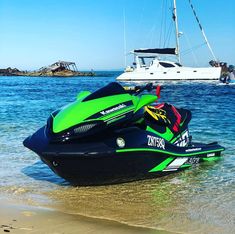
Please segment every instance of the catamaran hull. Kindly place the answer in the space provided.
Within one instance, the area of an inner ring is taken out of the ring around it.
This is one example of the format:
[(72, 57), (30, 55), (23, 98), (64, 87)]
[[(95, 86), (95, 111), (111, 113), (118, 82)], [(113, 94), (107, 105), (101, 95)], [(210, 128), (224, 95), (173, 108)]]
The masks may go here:
[(119, 81), (158, 81), (162, 80), (163, 81), (167, 80), (176, 81), (182, 80), (201, 81), (206, 81), (217, 80), (220, 78), (221, 74), (221, 68), (219, 67), (197, 68), (193, 68), (179, 67), (177, 69), (173, 68), (165, 69), (161, 69), (157, 70), (153, 69), (144, 69), (146, 68), (135, 69), (134, 71), (126, 72), (125, 72), (116, 78)]
[[(58, 175), (75, 185), (98, 185), (119, 183), (156, 177), (179, 171), (205, 160), (210, 160), (217, 159), (220, 155), (224, 148), (216, 143), (212, 144), (196, 144), (191, 147), (178, 147), (167, 142), (160, 138), (156, 141), (149, 141), (150, 137), (156, 137), (150, 133), (141, 130), (133, 129), (123, 135), (114, 135), (113, 138), (105, 139), (101, 142), (92, 142), (82, 143), (76, 142), (63, 144), (59, 143), (50, 143), (50, 142), (45, 132), (45, 128), (41, 128), (33, 135), (25, 139), (24, 145), (38, 154), (44, 163), (45, 163)], [(127, 147), (121, 148), (117, 146), (117, 137), (125, 139)], [(154, 142), (162, 143), (155, 146), (150, 146), (149, 143), (154, 144)]]

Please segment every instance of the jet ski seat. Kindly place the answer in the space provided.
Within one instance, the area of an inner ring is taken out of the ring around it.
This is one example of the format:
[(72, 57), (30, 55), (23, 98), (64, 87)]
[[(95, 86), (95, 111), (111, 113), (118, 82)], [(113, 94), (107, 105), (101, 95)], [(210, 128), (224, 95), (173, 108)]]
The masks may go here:
[(154, 106), (146, 106), (145, 109), (145, 119), (146, 125), (150, 126), (153, 129), (161, 133), (165, 132), (167, 126), (175, 136), (186, 129), (191, 119), (191, 113), (189, 110), (183, 109), (179, 109), (175, 107), (172, 105), (165, 103)]

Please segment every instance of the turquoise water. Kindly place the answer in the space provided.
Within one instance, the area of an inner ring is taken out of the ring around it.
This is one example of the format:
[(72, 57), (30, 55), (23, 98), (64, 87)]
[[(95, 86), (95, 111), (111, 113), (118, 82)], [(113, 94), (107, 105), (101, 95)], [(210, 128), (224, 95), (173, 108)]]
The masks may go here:
[(22, 141), (45, 123), (50, 112), (74, 100), (78, 92), (82, 90), (88, 90), (92, 91), (114, 80), (118, 73), (110, 73), (110, 77), (50, 78), (0, 77), (1, 96), (0, 105), (0, 193), (15, 198), (33, 205), (37, 205), (54, 208), (63, 212), (105, 219), (113, 220), (131, 225), (167, 230), (173, 232), (194, 233), (232, 233), (235, 228), (235, 186), (234, 182), (235, 162), (235, 86), (219, 85), (215, 82), (202, 84), (185, 82), (177, 83), (163, 83), (162, 97), (160, 101), (166, 101), (178, 106), (192, 110), (193, 118), (190, 124), (190, 131), (195, 141), (210, 142), (217, 141), (226, 148), (222, 160), (215, 162), (208, 162), (184, 172), (161, 178), (118, 185), (95, 187), (72, 187), (67, 182), (53, 174), (39, 159), (36, 155), (23, 147)]

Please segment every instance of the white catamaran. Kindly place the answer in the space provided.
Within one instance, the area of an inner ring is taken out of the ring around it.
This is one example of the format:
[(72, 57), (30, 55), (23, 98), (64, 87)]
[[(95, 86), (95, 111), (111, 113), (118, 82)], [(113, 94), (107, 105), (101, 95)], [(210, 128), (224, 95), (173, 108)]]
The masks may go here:
[[(178, 30), (178, 22), (176, 4), (176, 0), (173, 0), (173, 19), (175, 27), (176, 39), (176, 48), (170, 48), (138, 49), (131, 52), (134, 56), (134, 61), (133, 66), (129, 66), (126, 68), (124, 73), (117, 77), (117, 81), (148, 81), (171, 80), (218, 80), (221, 74), (221, 67), (188, 67), (181, 65), (180, 48), (179, 38), (181, 34)], [(191, 2), (191, 0), (189, 2), (197, 21), (201, 30), (206, 43), (215, 61), (217, 60), (208, 41), (204, 31), (199, 21), (195, 11)], [(169, 60), (163, 60), (159, 57), (162, 55), (172, 55), (177, 58), (177, 63)]]

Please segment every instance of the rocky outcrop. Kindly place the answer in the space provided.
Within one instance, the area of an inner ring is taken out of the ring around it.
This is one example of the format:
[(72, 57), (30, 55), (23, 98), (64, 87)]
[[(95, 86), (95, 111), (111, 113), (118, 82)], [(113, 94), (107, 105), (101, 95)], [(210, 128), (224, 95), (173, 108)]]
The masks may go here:
[(3, 76), (18, 76), (22, 74), (22, 72), (16, 68), (13, 68), (9, 67), (5, 69), (0, 69), (0, 75)]
[(62, 71), (54, 71), (56, 72), (50, 71), (39, 71), (31, 72), (27, 72), (23, 74), (24, 76), (39, 77), (69, 77), (86, 76), (95, 76), (95, 73), (93, 72), (79, 72), (68, 70), (64, 70)]
[(4, 69), (0, 69), (0, 76), (20, 76), (39, 77), (68, 77), (87, 76), (93, 76), (97, 75), (93, 72), (84, 72), (68, 70), (66, 69), (62, 70), (52, 71), (47, 69), (35, 71), (29, 72), (31, 71), (20, 71), (19, 69), (15, 68), (9, 68), (11, 67)]

